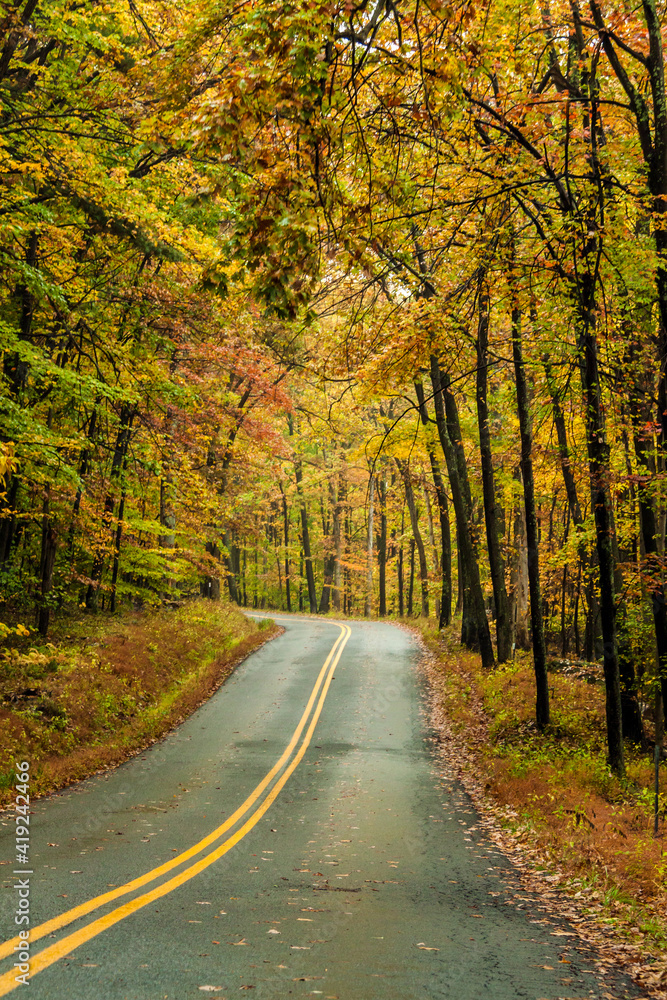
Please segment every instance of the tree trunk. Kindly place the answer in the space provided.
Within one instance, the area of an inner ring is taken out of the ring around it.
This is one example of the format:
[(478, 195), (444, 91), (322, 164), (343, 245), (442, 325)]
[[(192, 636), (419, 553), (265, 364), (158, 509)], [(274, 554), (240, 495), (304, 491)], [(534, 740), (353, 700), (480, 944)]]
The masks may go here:
[(536, 688), (536, 719), (538, 728), (544, 729), (550, 721), (549, 694), (542, 614), (539, 569), (538, 534), (535, 501), (532, 456), (532, 430), (528, 396), (528, 390), (522, 355), (521, 330), (521, 312), (516, 306), (512, 310), (512, 345), (516, 385), (517, 405), (521, 442), (521, 470), (524, 487), (524, 502), (525, 508), (532, 639)]
[(307, 508), (302, 487), (302, 470), (300, 461), (296, 461), (295, 467), (296, 483), (300, 498), (300, 509), (302, 532), (302, 545), (308, 592), (309, 609), (311, 614), (316, 614), (318, 609), (316, 589), (311, 550)]
[[(436, 545), (433, 520), (431, 502), (429, 492), (425, 482), (422, 482), (422, 492), (424, 500), (427, 519), (430, 547), (433, 558), (433, 567), (435, 576), (442, 578), (440, 562), (440, 555)], [(440, 596), (436, 591), (435, 602), (435, 615), (438, 621), (440, 621)]]
[(328, 514), (325, 518), (323, 503), (322, 508), (323, 536), (325, 548), (325, 553), (323, 563), (323, 585), (319, 608), (319, 613), (324, 614), (328, 613), (330, 608), (335, 570), (336, 556), (334, 535), (335, 531), (337, 501), (334, 477), (330, 476), (329, 481), (330, 508), (332, 513), (332, 535), (329, 534), (330, 524)]
[(404, 512), (403, 509), (401, 519), (401, 544), (399, 548), (397, 562), (397, 583), (398, 591), (399, 617), (403, 618), (404, 614), (404, 558), (403, 537), (405, 533)]
[(225, 552), (223, 557), (225, 566), (227, 583), (231, 600), (239, 606), (241, 603), (238, 591), (234, 562), (234, 553), (233, 536), (230, 531), (223, 532), (223, 540), (225, 548)]
[(333, 593), (333, 604), (334, 608), (338, 613), (341, 609), (341, 571), (342, 549), (342, 505), (345, 499), (344, 482), (340, 475), (338, 479), (336, 500), (333, 515), (333, 529), (335, 553), (334, 558)]
[(378, 611), (379, 617), (386, 617), (387, 612), (386, 603), (386, 573), (387, 551), (387, 526), (386, 503), (386, 479), (384, 471), (378, 478), (378, 493), (380, 504), (380, 531), (378, 537), (378, 559), (379, 581), (379, 604)]
[[(217, 601), (220, 600), (220, 581), (219, 576), (207, 575), (202, 582), (200, 586), (201, 596)], [(216, 562), (220, 562), (220, 550), (216, 543), (208, 539), (205, 544), (205, 550)]]
[[(137, 404), (122, 403), (120, 417), (120, 423), (117, 433), (109, 481), (109, 488), (105, 498), (103, 517), (104, 535), (110, 530), (115, 504), (115, 490), (123, 468), (128, 451), (132, 433), (132, 426), (137, 410)], [(90, 575), (90, 582), (87, 590), (85, 602), (88, 610), (97, 611), (99, 587), (105, 562), (105, 548), (100, 547), (95, 556)]]
[(285, 588), (287, 611), (291, 612), (292, 608), (291, 603), (291, 590), (290, 571), (289, 548), (289, 517), (288, 512), (287, 499), (281, 484), (283, 520), (285, 553), (284, 567), (285, 575)]
[(432, 421), (428, 414), (422, 383), (416, 382), (415, 387), (419, 407), (420, 417), (426, 433), (426, 448), (437, 498), (442, 548), (441, 567), (441, 589), (439, 623), (439, 630), (451, 624), (452, 603), (452, 558), (451, 535), (448, 500), (443, 481), (441, 469), (428, 432), (429, 426)]
[(505, 567), (500, 544), (498, 507), (495, 486), (487, 401), (488, 381), (488, 340), (490, 300), (486, 280), (482, 279), (479, 285), (479, 320), (478, 324), (476, 393), (486, 534), (490, 571), (493, 588), (496, 623), (497, 657), (500, 663), (506, 662), (511, 656), (512, 636), (512, 625), (505, 582)]
[(447, 466), (456, 518), (460, 557), (470, 586), (470, 603), (473, 614), (476, 634), (476, 644), (480, 651), (483, 666), (490, 669), (494, 664), (493, 649), (484, 602), (476, 554), (471, 531), (472, 506), (456, 405), (453, 395), (449, 390), (449, 379), (441, 372), (437, 357), (431, 355), (430, 364), (437, 427)]
[(50, 500), (48, 489), (43, 502), (42, 533), (42, 540), (40, 564), (40, 598), (38, 608), (38, 631), (41, 636), (46, 637), (48, 633), (50, 618), (50, 609), (48, 601), (48, 596), (52, 589), (54, 568), (56, 552), (56, 533), (50, 517)]
[[(514, 512), (512, 558), (510, 572), (510, 612), (513, 625), (514, 640), (518, 648), (528, 651), (531, 647), (529, 632), (528, 570), (525, 517), (525, 506), (523, 499), (516, 503)], [(514, 479), (521, 483), (521, 469), (517, 467), (514, 473)]]
[(369, 508), (368, 512), (367, 531), (367, 559), (366, 582), (365, 617), (370, 617), (372, 613), (373, 595), (373, 540), (374, 502), (374, 478), (371, 473), (369, 478), (368, 495)]
[(580, 335), (579, 339), (580, 363), (585, 405), (590, 480), (596, 532), (596, 547), (599, 564), (600, 594), (600, 614), (604, 646), (603, 653), (606, 699), (607, 736), (610, 768), (620, 776), (624, 775), (620, 673), (616, 627), (612, 515), (609, 491), (610, 469), (610, 450), (606, 438), (601, 398), (595, 328), (594, 279), (586, 273), (581, 281), (583, 294), (580, 309)]
[(110, 604), (110, 611), (115, 614), (117, 601), (117, 595), (116, 591), (119, 567), (120, 551), (122, 539), (122, 531), (126, 493), (125, 489), (123, 489), (120, 498), (115, 536), (111, 585)]
[(394, 458), (404, 481), (406, 500), (411, 522), (412, 533), (418, 554), (421, 591), (421, 614), (425, 617), (429, 617), (428, 570), (425, 548), (419, 525), (418, 517), (410, 475), (409, 466), (401, 460)]

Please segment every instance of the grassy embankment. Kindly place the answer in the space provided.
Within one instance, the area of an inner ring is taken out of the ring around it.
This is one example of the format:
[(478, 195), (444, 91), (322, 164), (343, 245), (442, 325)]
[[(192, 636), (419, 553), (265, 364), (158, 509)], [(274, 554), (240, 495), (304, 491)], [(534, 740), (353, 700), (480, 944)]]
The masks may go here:
[[(651, 752), (626, 746), (627, 781), (621, 782), (611, 774), (606, 763), (604, 685), (559, 672), (549, 673), (552, 723), (543, 734), (534, 725), (535, 687), (531, 656), (519, 653), (516, 662), (486, 673), (480, 666), (479, 657), (464, 650), (455, 642), (453, 630), (441, 636), (422, 626), (423, 638), (431, 655), (428, 665), (436, 728), (445, 728), (477, 790), (503, 825), (531, 856), (536, 866), (557, 876), (550, 882), (566, 889), (610, 933), (632, 943), (656, 967), (651, 986), (664, 987), (667, 982), (667, 855), (665, 851), (665, 815), (667, 808), (667, 769), (661, 764), (658, 837), (653, 837), (654, 769)], [(649, 723), (647, 737), (654, 737)]]
[(216, 690), (239, 661), (278, 630), (274, 627), (247, 618), (231, 605), (195, 599), (177, 608), (115, 616), (84, 617), (58, 622), (49, 643), (40, 645), (39, 636), (11, 637), (0, 650), (0, 807), (13, 800), (14, 762), (27, 760), (31, 763), (31, 795), (47, 793), (121, 761), (162, 736)]

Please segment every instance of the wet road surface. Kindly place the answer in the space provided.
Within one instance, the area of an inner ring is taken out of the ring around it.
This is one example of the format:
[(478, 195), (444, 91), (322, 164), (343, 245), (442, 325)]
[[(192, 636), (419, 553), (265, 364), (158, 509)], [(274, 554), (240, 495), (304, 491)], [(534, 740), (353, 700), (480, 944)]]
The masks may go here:
[(4, 813), (0, 833), (2, 939), (10, 941), (0, 951), (0, 995), (20, 995), (14, 951), (20, 882), (27, 883), (31, 932), (29, 1000), (190, 1000), (207, 995), (227, 999), (248, 994), (258, 1000), (315, 997), (343, 1000), (428, 1000), (636, 998), (644, 995), (623, 975), (600, 982), (593, 960), (568, 927), (527, 894), (517, 895), (510, 863), (484, 837), (471, 804), (455, 781), (441, 777), (432, 756), (416, 662), (419, 653), (408, 633), (388, 624), (306, 619), (275, 615), (286, 633), (250, 656), (208, 703), (162, 741), (124, 765), (31, 805), (29, 875), (15, 863), (15, 816)]

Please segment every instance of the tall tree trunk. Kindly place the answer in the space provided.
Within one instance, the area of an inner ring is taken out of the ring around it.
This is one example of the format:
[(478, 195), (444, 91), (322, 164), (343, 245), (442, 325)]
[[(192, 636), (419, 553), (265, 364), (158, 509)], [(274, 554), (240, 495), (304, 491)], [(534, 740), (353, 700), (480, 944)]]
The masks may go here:
[(286, 496), (283, 490), (282, 484), (280, 484), (282, 499), (283, 525), (284, 531), (285, 558), (284, 563), (286, 604), (288, 613), (292, 611), (291, 598), (290, 564), (289, 555), (289, 516)]
[(607, 738), (610, 768), (620, 776), (624, 775), (620, 673), (616, 627), (616, 614), (612, 538), (613, 532), (611, 502), (609, 491), (610, 471), (610, 450), (607, 442), (601, 398), (595, 327), (595, 287), (593, 277), (585, 273), (582, 280), (582, 300), (580, 304), (580, 334), (579, 338), (580, 364), (585, 403), (589, 471), (596, 532), (596, 548), (599, 564), (600, 594), (600, 613), (604, 646), (603, 657), (606, 697)]
[[(2, 503), (2, 519), (0, 523), (0, 559), (7, 561), (12, 551), (12, 545), (16, 528), (15, 504), (20, 480), (10, 470), (4, 476), (6, 498)], [(6, 353), (3, 362), (3, 370), (10, 396), (18, 406), (26, 406), (25, 391), (28, 381), (29, 363), (18, 352)], [(20, 311), (19, 334), (21, 340), (29, 340), (32, 333), (35, 299), (27, 284), (22, 284), (15, 289)], [(30, 268), (37, 267), (39, 239), (36, 232), (32, 231), (29, 235), (25, 251), (25, 263)], [(7, 442), (11, 439), (0, 430), (0, 440)]]
[(301, 461), (296, 461), (295, 468), (296, 483), (300, 499), (300, 509), (302, 532), (302, 545), (308, 592), (309, 609), (311, 614), (316, 614), (318, 610), (316, 588), (312, 559), (307, 508), (302, 486), (302, 472)]
[(40, 564), (40, 597), (38, 607), (38, 630), (40, 635), (44, 637), (48, 635), (50, 616), (49, 595), (52, 589), (57, 537), (50, 515), (50, 491), (48, 487), (43, 503), (42, 528), (42, 540)]
[(396, 457), (395, 460), (403, 479), (407, 504), (411, 523), (412, 533), (418, 554), (421, 591), (421, 614), (425, 617), (429, 617), (428, 570), (425, 547), (419, 526), (419, 522), (412, 484), (409, 465)]
[[(322, 508), (323, 536), (325, 549), (323, 563), (323, 585), (319, 608), (319, 613), (324, 614), (328, 613), (330, 608), (336, 560), (335, 543), (334, 537), (337, 501), (334, 477), (332, 474), (329, 478), (330, 509), (332, 514), (332, 522), (329, 521), (329, 517), (325, 515), (323, 503)], [(330, 525), (333, 533), (329, 534)]]
[(114, 546), (110, 601), (110, 611), (115, 614), (117, 601), (117, 585), (122, 537), (122, 532), (126, 494), (124, 487), (121, 493), (118, 512)]
[(535, 500), (532, 455), (532, 426), (529, 406), (528, 389), (522, 354), (521, 327), (521, 312), (515, 305), (512, 310), (512, 345), (517, 397), (517, 405), (521, 442), (521, 470), (524, 487), (524, 500), (526, 520), (526, 536), (528, 555), (528, 569), (534, 669), (536, 681), (536, 719), (538, 728), (544, 729), (550, 720), (549, 694), (542, 612), (539, 570), (538, 533)]
[(0, 562), (9, 562), (13, 551), (17, 525), (16, 506), (18, 496), (19, 478), (8, 472), (4, 477), (5, 489), (0, 491), (3, 495), (1, 500), (3, 513), (0, 522)]
[[(525, 512), (525, 506), (523, 498), (516, 505), (514, 510), (512, 558), (510, 573), (510, 612), (513, 625), (514, 640), (518, 648), (528, 651), (531, 647), (528, 624), (529, 620), (529, 606), (528, 595), (529, 591)], [(517, 482), (522, 483), (520, 466), (515, 469), (514, 477)]]
[(404, 617), (404, 554), (403, 539), (405, 532), (404, 509), (401, 516), (401, 543), (399, 549), (397, 561), (397, 582), (399, 610), (399, 617)]
[(90, 417), (87, 423), (86, 436), (91, 446), (86, 445), (82, 451), (79, 462), (78, 475), (79, 481), (72, 510), (69, 532), (68, 550), (70, 558), (73, 559), (76, 524), (83, 494), (83, 481), (88, 474), (92, 450), (92, 444), (95, 439), (97, 429), (98, 409), (102, 398), (98, 396), (95, 401)]
[(437, 427), (447, 466), (456, 518), (460, 557), (470, 586), (470, 604), (473, 612), (477, 646), (481, 652), (482, 664), (486, 669), (494, 666), (493, 648), (487, 619), (476, 554), (471, 531), (472, 506), (456, 404), (449, 387), (449, 378), (441, 372), (437, 358), (431, 355), (430, 364)]
[(452, 556), (451, 535), (448, 500), (439, 463), (428, 431), (432, 421), (428, 414), (422, 382), (415, 382), (415, 386), (421, 421), (425, 428), (426, 438), (426, 448), (429, 460), (438, 506), (442, 550), (441, 565), (441, 589), (439, 623), (439, 630), (451, 624), (452, 603)]
[(370, 617), (372, 613), (373, 597), (373, 544), (374, 540), (373, 536), (374, 508), (374, 478), (372, 473), (369, 478), (368, 495), (368, 500), (369, 506), (368, 510), (367, 531), (367, 558), (365, 612), (365, 617)]
[[(201, 595), (215, 601), (220, 600), (220, 578), (216, 575), (207, 575), (201, 583), (200, 588)], [(211, 556), (214, 562), (219, 562), (221, 555), (220, 549), (216, 543), (210, 539), (205, 542), (205, 550), (207, 554)]]
[(486, 534), (490, 571), (493, 589), (496, 619), (497, 658), (500, 663), (506, 662), (511, 656), (512, 636), (512, 627), (505, 581), (505, 568), (500, 544), (498, 506), (495, 485), (487, 400), (488, 384), (488, 344), (490, 299), (485, 276), (479, 283), (479, 314), (477, 344), (477, 364), (476, 393)]
[[(433, 558), (433, 562), (434, 574), (442, 579), (440, 560), (440, 554), (436, 545), (431, 503), (429, 492), (425, 482), (422, 482), (422, 490), (427, 518), (428, 529), (430, 546)], [(435, 601), (435, 615), (438, 621), (440, 621), (440, 594), (436, 592)]]
[(333, 605), (335, 610), (339, 612), (341, 609), (341, 572), (342, 550), (342, 508), (345, 498), (345, 489), (343, 477), (339, 475), (337, 484), (336, 499), (333, 515), (333, 530), (335, 551), (334, 560), (333, 591)]
[(236, 575), (235, 574), (233, 533), (227, 530), (223, 534), (223, 539), (225, 550), (223, 557), (225, 566), (227, 583), (231, 600), (238, 605), (241, 604), (238, 591)]
[(331, 596), (335, 563), (335, 557), (334, 553), (328, 553), (324, 555), (323, 566), (323, 581), (322, 592), (319, 605), (319, 613), (324, 614), (328, 613), (330, 608)]
[[(131, 439), (133, 422), (137, 412), (137, 404), (123, 403), (120, 412), (120, 422), (116, 437), (109, 482), (109, 487), (106, 495), (103, 516), (103, 522), (104, 534), (110, 531), (115, 503), (115, 491), (124, 466)], [(101, 545), (94, 558), (90, 576), (90, 582), (87, 590), (85, 602), (88, 610), (96, 611), (100, 584), (106, 556), (105, 550)]]
[(377, 481), (380, 506), (380, 531), (378, 537), (378, 559), (379, 581), (379, 604), (378, 611), (379, 617), (386, 617), (387, 612), (386, 603), (386, 573), (387, 551), (387, 524), (386, 501), (386, 475), (383, 470)]

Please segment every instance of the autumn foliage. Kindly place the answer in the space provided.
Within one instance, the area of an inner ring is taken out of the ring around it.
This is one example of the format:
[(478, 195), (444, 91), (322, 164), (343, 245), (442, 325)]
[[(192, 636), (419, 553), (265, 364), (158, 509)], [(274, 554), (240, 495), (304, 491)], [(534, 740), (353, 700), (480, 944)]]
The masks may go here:
[(664, 471), (667, 416), (667, 112), (663, 50), (664, 4), (645, 0), (634, 8), (613, 0), (535, 2), (219, 3), (117, 0), (104, 4), (19, 0), (5, 6), (1, 24), (0, 243), (1, 432), (0, 579), (8, 626), (25, 621), (46, 636), (53, 613), (176, 601), (193, 592), (216, 599), (223, 588), (239, 604), (323, 613), (437, 616), (440, 627), (461, 614), (461, 637), (489, 669), (523, 646), (533, 650), (537, 726), (550, 726), (548, 657), (602, 661), (610, 764), (623, 774), (623, 736), (642, 742), (649, 708), (659, 729), (660, 700), (667, 694)]

